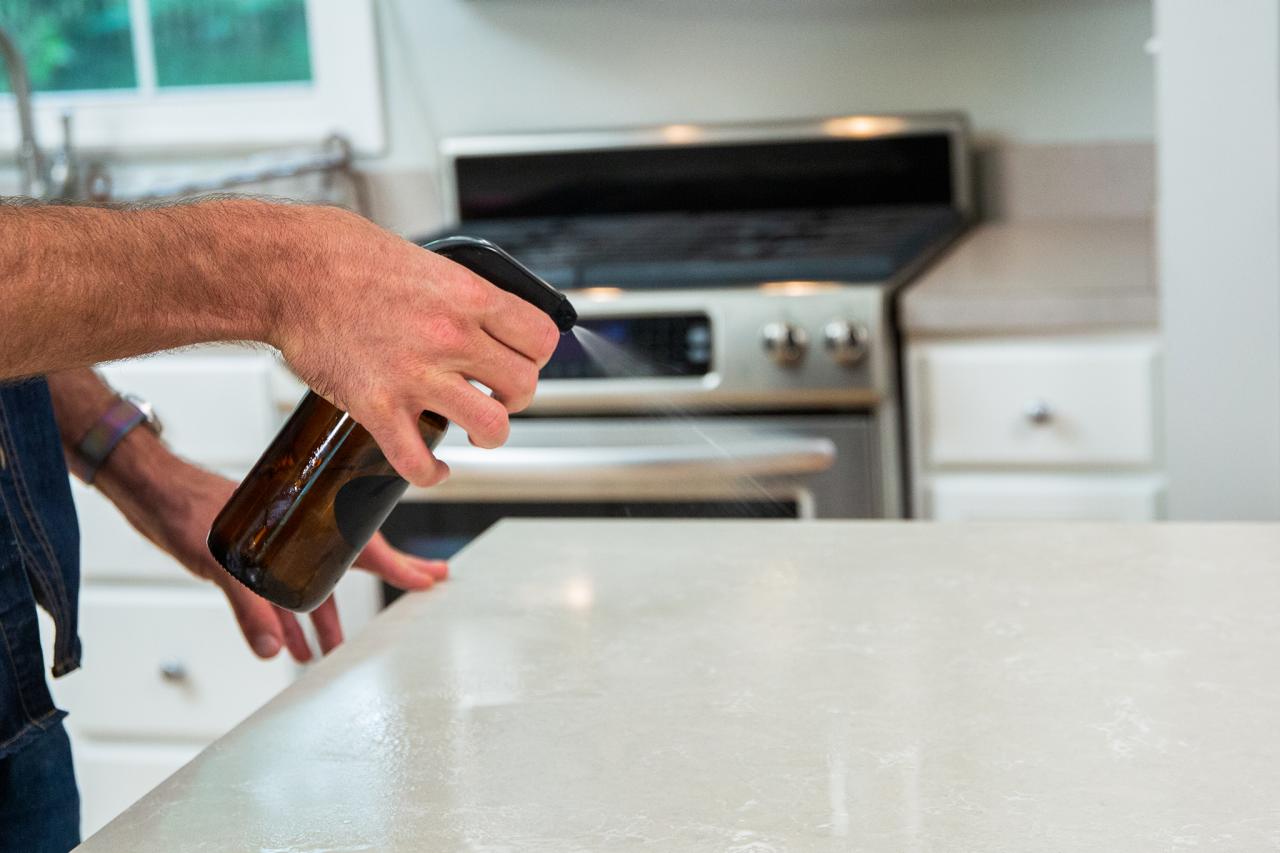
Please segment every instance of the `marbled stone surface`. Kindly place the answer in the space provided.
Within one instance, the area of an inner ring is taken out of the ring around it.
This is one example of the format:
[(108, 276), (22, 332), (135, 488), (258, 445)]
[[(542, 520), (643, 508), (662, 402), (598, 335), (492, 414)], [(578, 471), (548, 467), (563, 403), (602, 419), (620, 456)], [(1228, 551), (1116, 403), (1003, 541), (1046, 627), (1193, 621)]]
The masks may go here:
[(402, 599), (367, 630), (86, 843), (84, 850), (362, 851), (367, 850), (1081, 851), (1262, 850), (1280, 846), (1280, 525), (936, 525), (916, 523), (650, 522), (506, 522), (466, 551), (443, 588)]

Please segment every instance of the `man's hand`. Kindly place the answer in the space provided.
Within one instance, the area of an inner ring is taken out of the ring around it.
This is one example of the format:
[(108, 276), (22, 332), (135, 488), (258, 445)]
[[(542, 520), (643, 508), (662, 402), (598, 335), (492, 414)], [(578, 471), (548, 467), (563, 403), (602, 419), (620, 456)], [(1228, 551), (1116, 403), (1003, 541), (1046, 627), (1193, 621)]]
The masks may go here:
[[(246, 589), (220, 567), (210, 554), (205, 542), (211, 523), (236, 486), (232, 481), (174, 458), (172, 474), (166, 484), (153, 492), (154, 510), (137, 507), (125, 512), (137, 528), (194, 574), (218, 585), (227, 597), (245, 639), (258, 657), (273, 658), (284, 646), (299, 663), (309, 661), (313, 655), (294, 613), (278, 608)], [(396, 587), (407, 590), (425, 590), (448, 576), (445, 562), (423, 560), (397, 550), (378, 533), (354, 564), (371, 572)], [(343, 634), (333, 596), (310, 614), (322, 654), (342, 643)]]
[[(463, 267), (382, 230), (365, 219), (337, 209), (311, 208), (307, 238), (323, 247), (312, 266), (299, 269), (268, 338), (307, 384), (349, 414), (372, 434), (388, 460), (402, 476), (421, 487), (436, 484), (446, 477), (449, 469), (426, 448), (416, 425), (420, 411), (435, 411), (466, 431), (474, 445), (491, 449), (504, 443), (509, 433), (508, 415), (526, 408), (533, 398), (538, 374), (554, 352), (561, 334), (548, 315), (521, 299), (497, 288)], [(470, 383), (472, 379), (493, 390), (492, 398)]]

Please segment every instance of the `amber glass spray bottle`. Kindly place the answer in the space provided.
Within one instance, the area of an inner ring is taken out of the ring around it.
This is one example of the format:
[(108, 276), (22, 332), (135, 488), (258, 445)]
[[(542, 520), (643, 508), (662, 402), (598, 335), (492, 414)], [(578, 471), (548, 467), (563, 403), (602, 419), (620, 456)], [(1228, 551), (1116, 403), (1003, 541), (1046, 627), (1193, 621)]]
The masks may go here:
[[(221, 565), (245, 586), (279, 606), (296, 611), (309, 611), (322, 603), (401, 498), (408, 486), (385, 458), (370, 434), (347, 414), (313, 392), (309, 392), (215, 519), (208, 538), (208, 548)], [(483, 240), (456, 237), (433, 242), (424, 247), (460, 264), (499, 287), (523, 298), (549, 314), (563, 333), (573, 328), (577, 314), (565, 297), (497, 247)], [(423, 412), (418, 423), (424, 441), (433, 451), (443, 437), (449, 422), (435, 413)]]

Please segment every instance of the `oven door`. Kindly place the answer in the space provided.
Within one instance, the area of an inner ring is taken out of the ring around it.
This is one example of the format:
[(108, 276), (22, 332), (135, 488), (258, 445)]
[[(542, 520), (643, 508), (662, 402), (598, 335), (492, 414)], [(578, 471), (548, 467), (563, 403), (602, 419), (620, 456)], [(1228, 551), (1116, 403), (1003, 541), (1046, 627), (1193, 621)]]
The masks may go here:
[(410, 489), (382, 529), (395, 545), (425, 557), (448, 558), (498, 520), (508, 517), (601, 518), (852, 518), (881, 516), (880, 475), (873, 416), (866, 414), (650, 418), (531, 418), (514, 420), (510, 441), (503, 447), (490, 451), (470, 447), (461, 431), (453, 429), (438, 452), (453, 468), (449, 482), (431, 489)]

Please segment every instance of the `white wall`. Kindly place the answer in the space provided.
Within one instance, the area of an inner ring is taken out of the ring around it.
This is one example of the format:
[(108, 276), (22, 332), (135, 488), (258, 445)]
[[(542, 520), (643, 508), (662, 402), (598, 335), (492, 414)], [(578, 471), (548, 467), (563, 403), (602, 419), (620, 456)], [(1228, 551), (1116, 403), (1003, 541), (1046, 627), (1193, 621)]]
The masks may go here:
[(1162, 289), (1162, 320), (1166, 350), (1166, 419), (1170, 517), (1178, 519), (1280, 519), (1280, 8), (1274, 0), (1156, 0), (1160, 47), (1157, 86), (1159, 125), (1159, 260)]
[(1152, 28), (1149, 0), (742, 0), (378, 0), (394, 163), (428, 163), (432, 135), (662, 122), (800, 117), (858, 111), (894, 111), (960, 107), (969, 111), (981, 133), (1028, 142), (1076, 142), (1152, 138), (1152, 63), (1143, 48)]

